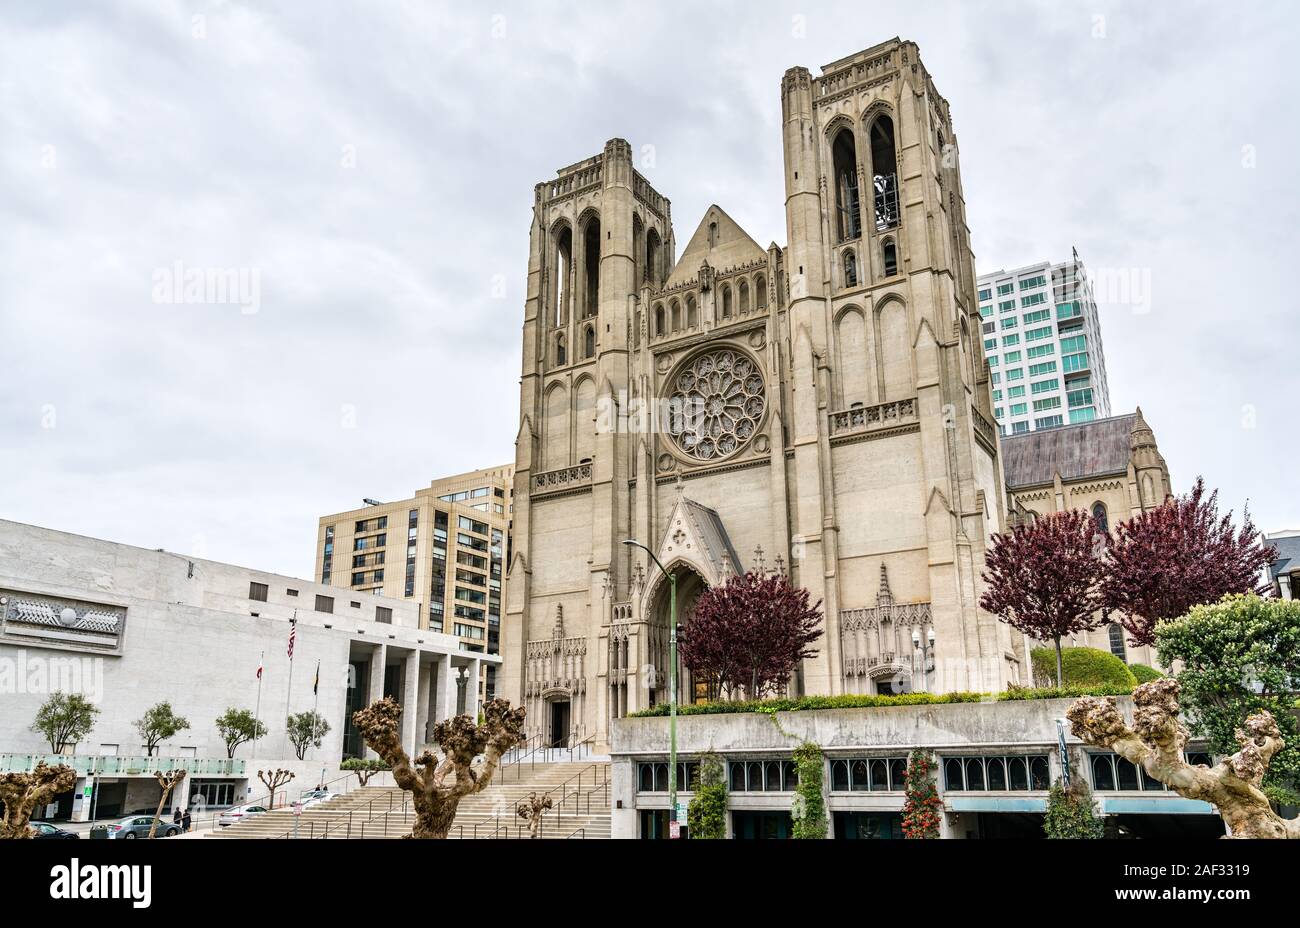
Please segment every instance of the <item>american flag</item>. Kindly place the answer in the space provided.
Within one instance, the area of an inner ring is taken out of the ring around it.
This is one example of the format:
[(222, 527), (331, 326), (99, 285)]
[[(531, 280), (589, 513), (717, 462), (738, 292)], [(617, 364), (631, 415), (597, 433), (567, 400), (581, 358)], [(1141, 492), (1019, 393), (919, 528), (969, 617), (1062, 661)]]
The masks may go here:
[(293, 656), (296, 634), (296, 619), (291, 619), (291, 623), (287, 646), (287, 654), (290, 660), (292, 660)]

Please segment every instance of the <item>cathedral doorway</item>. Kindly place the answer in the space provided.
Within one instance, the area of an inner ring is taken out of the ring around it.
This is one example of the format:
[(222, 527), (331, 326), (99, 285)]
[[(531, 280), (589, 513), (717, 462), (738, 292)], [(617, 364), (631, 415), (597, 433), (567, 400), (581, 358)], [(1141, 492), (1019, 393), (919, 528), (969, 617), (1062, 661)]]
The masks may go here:
[(569, 700), (557, 700), (550, 701), (550, 730), (548, 742), (548, 746), (552, 748), (567, 748), (570, 734), (570, 710), (571, 706)]
[[(677, 621), (680, 630), (688, 626), (695, 604), (708, 585), (701, 575), (691, 567), (679, 562), (668, 568), (676, 577), (677, 599)], [(663, 677), (656, 684), (655, 702), (668, 700), (667, 646), (670, 617), (670, 585), (665, 578), (660, 583), (654, 595), (654, 602), (651, 613), (655, 626), (663, 631), (664, 653), (661, 660), (655, 655), (656, 674)], [(716, 686), (706, 679), (696, 680), (679, 658), (678, 673), (678, 702), (705, 703), (719, 698)]]

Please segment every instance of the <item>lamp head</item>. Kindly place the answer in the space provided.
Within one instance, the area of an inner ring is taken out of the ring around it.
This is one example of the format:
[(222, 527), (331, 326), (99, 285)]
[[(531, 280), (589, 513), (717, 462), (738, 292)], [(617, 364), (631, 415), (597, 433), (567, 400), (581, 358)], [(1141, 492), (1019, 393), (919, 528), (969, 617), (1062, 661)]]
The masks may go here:
[(932, 648), (935, 643), (935, 633), (932, 627), (928, 631), (927, 635), (928, 643)]
[(921, 639), (920, 634), (918, 630), (914, 628), (911, 636), (914, 647), (918, 648), (920, 647)]

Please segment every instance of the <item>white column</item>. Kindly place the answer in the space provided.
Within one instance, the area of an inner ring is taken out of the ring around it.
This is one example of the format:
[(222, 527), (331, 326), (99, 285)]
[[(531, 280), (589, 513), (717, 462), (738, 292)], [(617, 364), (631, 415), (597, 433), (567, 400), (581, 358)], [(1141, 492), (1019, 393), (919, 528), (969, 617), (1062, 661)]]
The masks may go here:
[(474, 657), (469, 664), (469, 675), (466, 685), (465, 713), (473, 720), (477, 721), (480, 703), (479, 694), (480, 677), (482, 661)]
[(430, 742), (431, 736), (429, 723), (431, 715), (431, 679), (433, 672), (433, 665), (422, 662), (419, 666), (419, 677), (417, 685), (417, 752), (423, 744)]
[(439, 662), (436, 698), (436, 721), (444, 721), (453, 717), (456, 713), (456, 699), (457, 695), (455, 679), (451, 656), (447, 654), (442, 656)]
[[(377, 643), (373, 648), (370, 660), (369, 673), (368, 701), (367, 706), (383, 698), (384, 681), (386, 664), (386, 645)], [(367, 746), (365, 753), (366, 758), (376, 758), (379, 756)]]
[(402, 704), (403, 708), (402, 723), (402, 740), (409, 757), (415, 758), (417, 747), (419, 651), (413, 650), (404, 660)]

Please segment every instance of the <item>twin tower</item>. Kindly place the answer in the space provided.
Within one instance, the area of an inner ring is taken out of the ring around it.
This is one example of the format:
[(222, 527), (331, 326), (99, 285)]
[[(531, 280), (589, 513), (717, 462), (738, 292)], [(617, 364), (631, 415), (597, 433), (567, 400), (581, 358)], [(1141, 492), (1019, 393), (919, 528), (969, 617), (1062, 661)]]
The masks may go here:
[[(527, 707), (529, 732), (555, 744), (606, 743), (610, 720), (667, 699), (669, 586), (659, 568), (628, 538), (651, 549), (677, 580), (678, 616), (686, 624), (699, 593), (747, 570), (783, 572), (823, 603), (825, 634), (790, 686), (793, 693), (823, 694), (997, 689), (1028, 677), (1022, 640), (978, 607), (987, 537), (1005, 525), (1005, 494), (990, 400), (956, 142), (948, 108), (911, 42), (894, 39), (823, 67), (819, 77), (800, 67), (787, 71), (781, 84), (788, 245), (761, 247), (718, 206), (711, 206), (677, 259), (670, 203), (637, 171), (631, 146), (622, 138), (536, 187), (524, 324), (511, 560), (507, 581), (502, 696)], [(680, 669), (679, 700), (708, 699), (712, 684)]]

